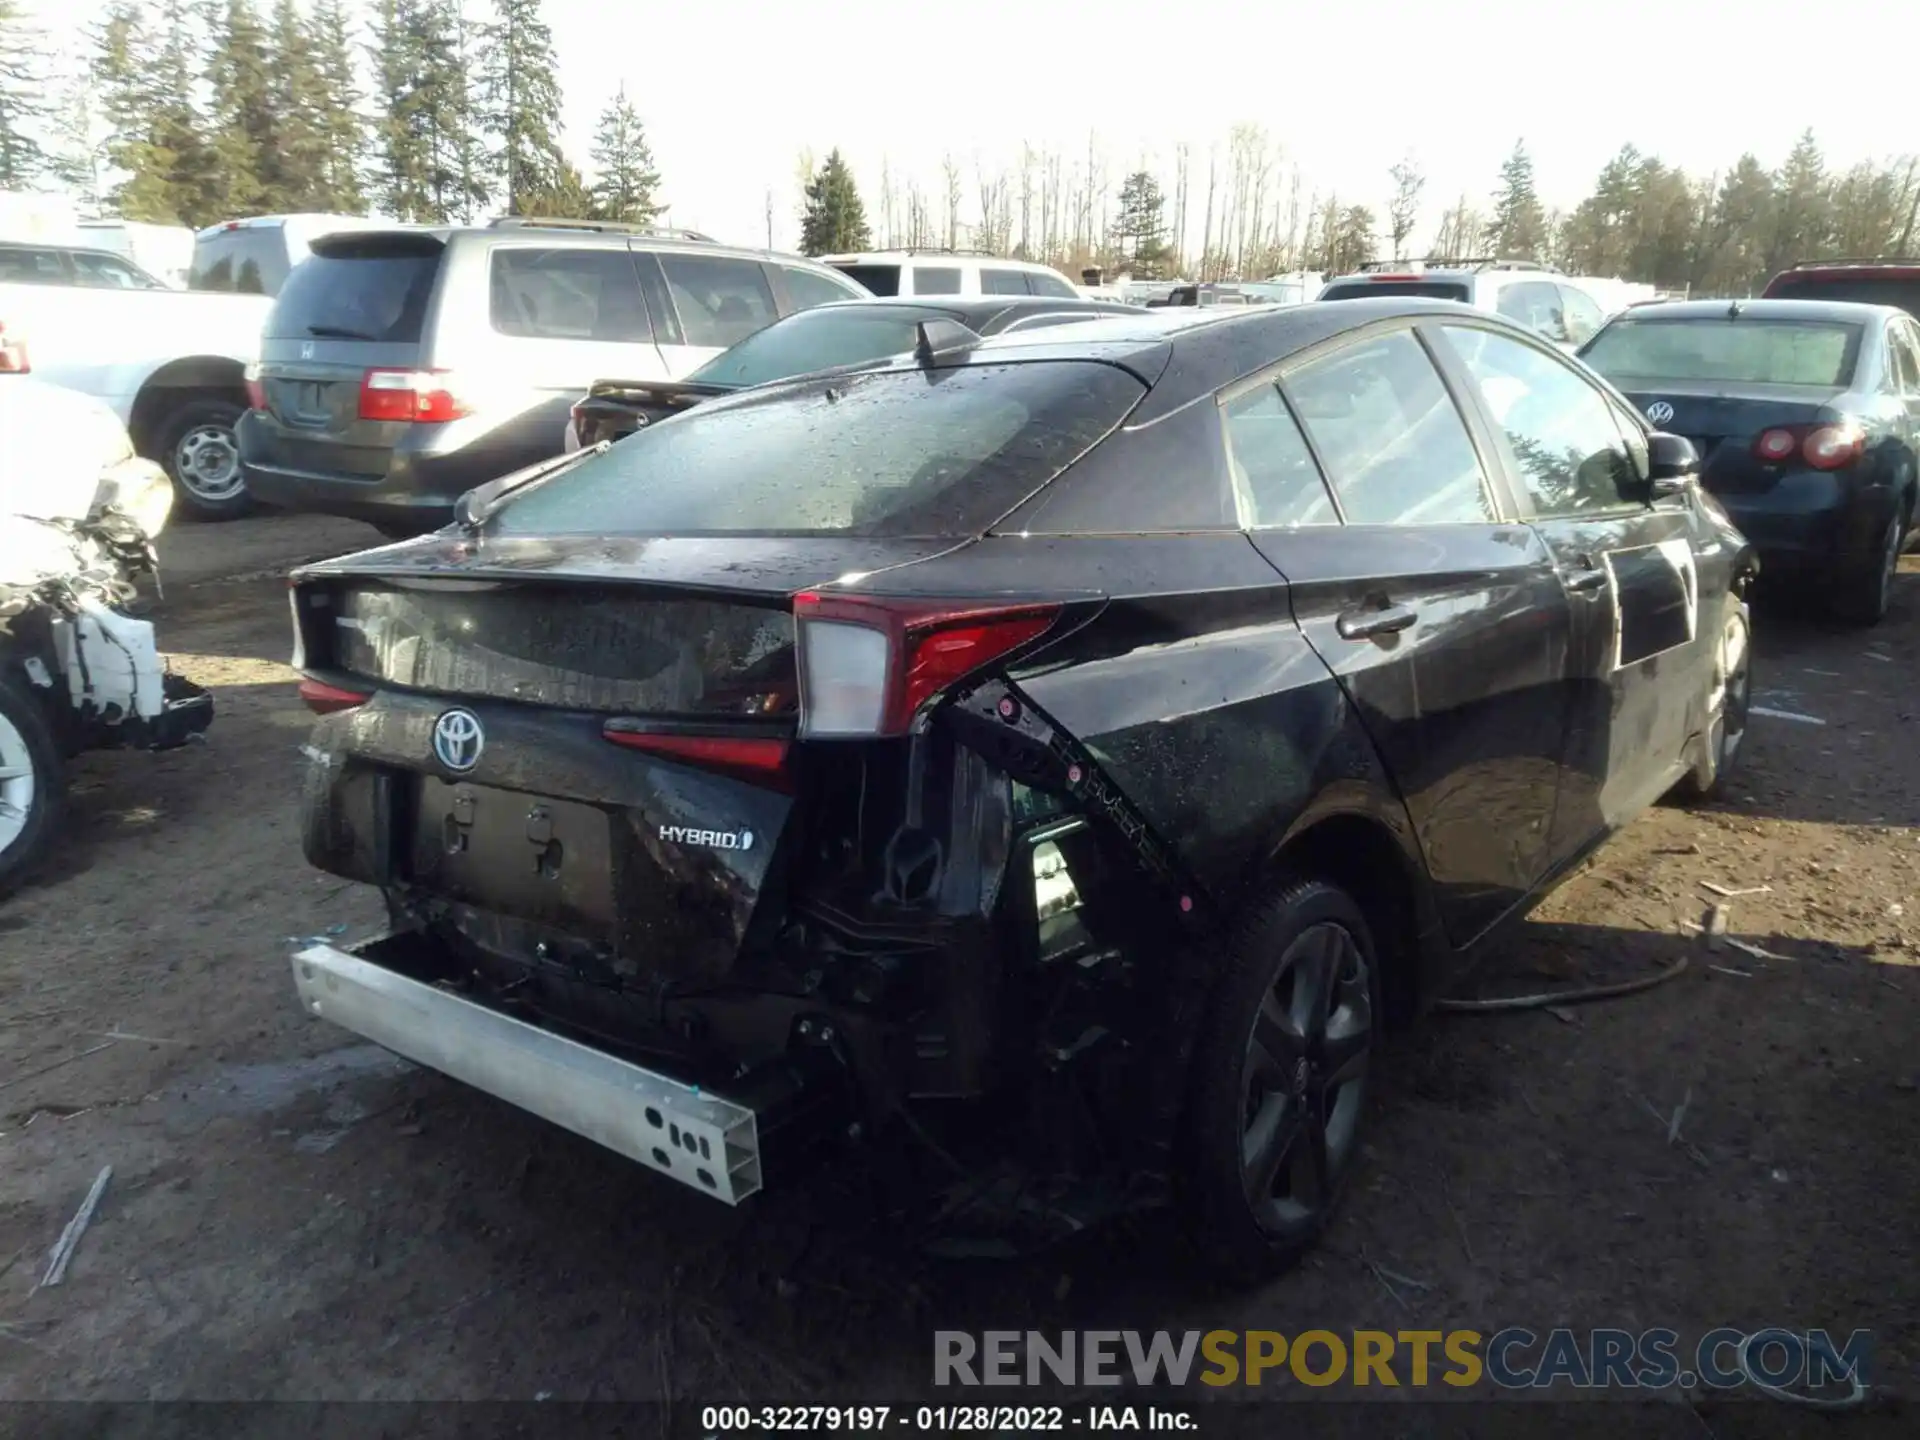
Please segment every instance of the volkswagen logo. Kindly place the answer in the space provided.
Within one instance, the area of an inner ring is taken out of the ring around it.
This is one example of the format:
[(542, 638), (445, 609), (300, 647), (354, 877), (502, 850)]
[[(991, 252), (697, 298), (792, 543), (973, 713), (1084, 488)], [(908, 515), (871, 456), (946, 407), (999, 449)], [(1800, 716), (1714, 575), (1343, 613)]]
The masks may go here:
[(1663, 425), (1671, 421), (1674, 417), (1674, 408), (1670, 403), (1663, 401), (1657, 401), (1648, 406), (1645, 413), (1648, 420), (1655, 425)]
[(484, 732), (479, 720), (471, 711), (464, 709), (451, 709), (440, 715), (435, 723), (432, 734), (432, 748), (435, 756), (446, 769), (456, 772), (468, 772), (477, 764), (484, 747)]

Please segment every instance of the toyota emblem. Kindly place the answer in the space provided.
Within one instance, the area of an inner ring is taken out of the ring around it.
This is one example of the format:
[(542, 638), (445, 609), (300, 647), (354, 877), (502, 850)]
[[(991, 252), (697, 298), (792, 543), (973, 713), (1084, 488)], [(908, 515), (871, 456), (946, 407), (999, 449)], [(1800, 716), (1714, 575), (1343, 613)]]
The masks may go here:
[(469, 771), (477, 764), (484, 747), (484, 732), (479, 720), (470, 710), (452, 709), (441, 714), (435, 723), (432, 734), (432, 748), (435, 756), (447, 770), (462, 773)]
[(1674, 416), (1674, 408), (1670, 403), (1663, 401), (1657, 401), (1648, 406), (1645, 413), (1648, 420), (1655, 425), (1663, 425), (1671, 421)]

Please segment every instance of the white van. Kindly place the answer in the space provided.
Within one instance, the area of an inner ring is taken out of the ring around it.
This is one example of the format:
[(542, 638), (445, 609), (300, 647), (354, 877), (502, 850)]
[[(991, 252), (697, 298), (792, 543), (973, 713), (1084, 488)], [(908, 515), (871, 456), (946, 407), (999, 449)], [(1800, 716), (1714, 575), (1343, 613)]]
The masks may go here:
[(1050, 267), (1033, 262), (1003, 258), (981, 252), (940, 250), (908, 250), (824, 256), (820, 259), (880, 297), (1004, 295), (1036, 295), (1059, 298), (1078, 298), (1081, 293), (1064, 275)]

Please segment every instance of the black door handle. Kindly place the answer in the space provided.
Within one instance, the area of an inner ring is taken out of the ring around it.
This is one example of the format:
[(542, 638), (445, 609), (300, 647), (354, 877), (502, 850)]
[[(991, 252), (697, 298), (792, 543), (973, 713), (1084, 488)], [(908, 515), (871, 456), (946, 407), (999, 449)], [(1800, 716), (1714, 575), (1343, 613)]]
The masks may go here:
[(1399, 632), (1411, 627), (1417, 620), (1417, 612), (1407, 607), (1390, 605), (1383, 608), (1350, 611), (1337, 617), (1336, 628), (1341, 637), (1350, 640), (1369, 639)]
[(1569, 592), (1582, 592), (1602, 588), (1607, 584), (1608, 576), (1606, 570), (1596, 567), (1589, 568), (1563, 574), (1563, 583)]

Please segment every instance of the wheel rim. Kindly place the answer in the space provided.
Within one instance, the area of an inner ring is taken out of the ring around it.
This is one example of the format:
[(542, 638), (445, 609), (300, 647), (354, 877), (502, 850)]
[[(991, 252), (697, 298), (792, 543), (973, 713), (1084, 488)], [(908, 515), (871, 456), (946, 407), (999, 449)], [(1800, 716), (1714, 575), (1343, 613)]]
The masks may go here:
[(0, 714), (0, 853), (10, 850), (24, 832), (32, 814), (36, 791), (36, 777), (31, 756), (22, 733), (6, 716)]
[(234, 434), (230, 427), (204, 423), (188, 430), (177, 443), (174, 454), (175, 472), (184, 488), (201, 500), (217, 502), (230, 499), (242, 490), (243, 482)]
[(1895, 578), (1897, 574), (1904, 529), (1903, 521), (1898, 516), (1889, 523), (1880, 576), (1880, 609), (1885, 610), (1890, 603)]
[(1243, 1066), (1241, 1160), (1243, 1188), (1256, 1222), (1269, 1234), (1296, 1235), (1318, 1227), (1352, 1159), (1357, 1141), (1373, 1036), (1373, 1007), (1367, 963), (1349, 930), (1328, 921), (1308, 928), (1289, 945), (1252, 1025)]
[(1718, 729), (1718, 769), (1725, 770), (1736, 756), (1743, 740), (1750, 699), (1750, 636), (1745, 616), (1737, 613), (1730, 617), (1723, 632), (1716, 666), (1715, 689), (1710, 704), (1710, 712)]

